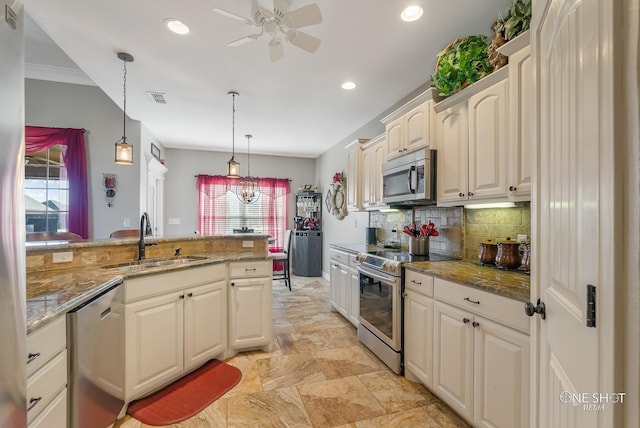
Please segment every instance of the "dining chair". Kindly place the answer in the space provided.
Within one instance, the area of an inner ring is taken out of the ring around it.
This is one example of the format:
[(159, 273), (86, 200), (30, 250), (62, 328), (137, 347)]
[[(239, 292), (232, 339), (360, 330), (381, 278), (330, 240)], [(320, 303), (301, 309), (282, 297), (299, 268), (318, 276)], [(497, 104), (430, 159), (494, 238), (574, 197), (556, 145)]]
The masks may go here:
[(283, 252), (277, 252), (271, 253), (274, 262), (282, 262), (282, 270), (276, 270), (274, 269), (272, 278), (275, 280), (284, 280), (287, 287), (291, 292), (290, 264), (291, 236), (291, 230), (285, 230), (285, 239), (283, 248)]
[(120, 229), (122, 230), (117, 230), (113, 232), (110, 234), (110, 238), (131, 238), (133, 237), (138, 238), (140, 235), (140, 231), (137, 229)]
[(55, 240), (62, 241), (80, 241), (84, 239), (78, 234), (70, 232), (31, 232), (26, 234), (26, 242), (41, 241), (51, 241)]

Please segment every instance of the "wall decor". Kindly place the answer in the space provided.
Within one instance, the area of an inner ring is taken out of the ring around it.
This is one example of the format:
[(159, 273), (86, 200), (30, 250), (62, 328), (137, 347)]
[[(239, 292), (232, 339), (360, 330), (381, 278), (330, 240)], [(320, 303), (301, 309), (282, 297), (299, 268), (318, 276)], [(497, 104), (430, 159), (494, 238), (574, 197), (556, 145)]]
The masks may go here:
[(342, 172), (338, 172), (333, 175), (332, 182), (328, 190), (325, 202), (327, 206), (328, 211), (339, 220), (342, 220), (347, 215), (346, 184), (344, 179), (344, 175)]
[(117, 184), (117, 178), (116, 174), (108, 173), (103, 173), (103, 185), (105, 189), (105, 198), (108, 207), (112, 207), (113, 204), (112, 201), (116, 194)]
[(151, 153), (153, 157), (160, 161), (161, 152), (159, 148), (153, 143), (151, 143)]

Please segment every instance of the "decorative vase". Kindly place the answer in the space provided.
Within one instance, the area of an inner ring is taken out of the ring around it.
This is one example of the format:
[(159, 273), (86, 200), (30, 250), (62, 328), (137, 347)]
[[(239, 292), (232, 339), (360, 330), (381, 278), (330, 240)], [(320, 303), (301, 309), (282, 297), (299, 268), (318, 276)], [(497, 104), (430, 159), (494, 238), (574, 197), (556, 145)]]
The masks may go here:
[(425, 256), (429, 254), (429, 237), (416, 237), (414, 238), (410, 238), (409, 243), (409, 253), (412, 255), (416, 255)]

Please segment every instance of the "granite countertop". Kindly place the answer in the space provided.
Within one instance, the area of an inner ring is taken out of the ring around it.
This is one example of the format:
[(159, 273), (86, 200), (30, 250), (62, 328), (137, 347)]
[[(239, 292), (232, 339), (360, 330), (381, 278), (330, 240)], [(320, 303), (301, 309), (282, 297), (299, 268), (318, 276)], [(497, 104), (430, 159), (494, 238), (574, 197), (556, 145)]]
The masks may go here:
[(402, 264), (405, 268), (427, 274), (450, 281), (524, 302), (530, 301), (530, 277), (522, 272), (507, 271), (491, 267), (482, 266), (478, 263), (459, 260), (425, 262), (413, 262)]
[(249, 251), (240, 253), (228, 253), (223, 255), (201, 254), (192, 255), (205, 258), (188, 263), (176, 265), (150, 267), (143, 270), (126, 272), (116, 269), (105, 269), (99, 265), (67, 269), (45, 270), (27, 273), (26, 277), (27, 287), (27, 299), (26, 303), (27, 319), (27, 333), (31, 332), (89, 300), (116, 285), (123, 282), (126, 278), (160, 273), (229, 261), (257, 259), (265, 259), (264, 255)]
[[(402, 267), (427, 274), (464, 285), (476, 288), (524, 302), (530, 301), (530, 277), (522, 272), (501, 270), (494, 267), (482, 266), (476, 262), (460, 260), (451, 260), (447, 261), (429, 261), (405, 262)], [(330, 248), (354, 254), (382, 250), (386, 250), (376, 246), (359, 243), (349, 243), (345, 244), (330, 244)]]

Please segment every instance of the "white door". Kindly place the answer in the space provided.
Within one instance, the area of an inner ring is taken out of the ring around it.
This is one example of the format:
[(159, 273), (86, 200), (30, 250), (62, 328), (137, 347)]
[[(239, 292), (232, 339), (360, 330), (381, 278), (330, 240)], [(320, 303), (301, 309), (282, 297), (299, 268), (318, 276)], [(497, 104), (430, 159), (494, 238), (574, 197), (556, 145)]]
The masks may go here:
[[(532, 298), (541, 298), (546, 305), (546, 320), (537, 315), (532, 325), (533, 345), (537, 350), (539, 389), (538, 394), (539, 420), (532, 419), (531, 424), (543, 427), (614, 427), (611, 417), (617, 406), (595, 400), (592, 394), (613, 393), (613, 353), (612, 308), (607, 306), (613, 295), (612, 237), (605, 231), (610, 230), (613, 195), (612, 168), (613, 138), (612, 125), (613, 75), (611, 69), (613, 52), (607, 53), (613, 42), (612, 0), (538, 0), (533, 3), (532, 44), (536, 105), (534, 109), (534, 147), (538, 148), (535, 167), (539, 175), (533, 199), (536, 219), (532, 283)], [(598, 312), (595, 327), (588, 327), (587, 284), (595, 286)]]
[(273, 337), (272, 318), (272, 278), (244, 278), (244, 279), (230, 279), (229, 306), (229, 347), (233, 349), (239, 349), (267, 345), (271, 343)]

